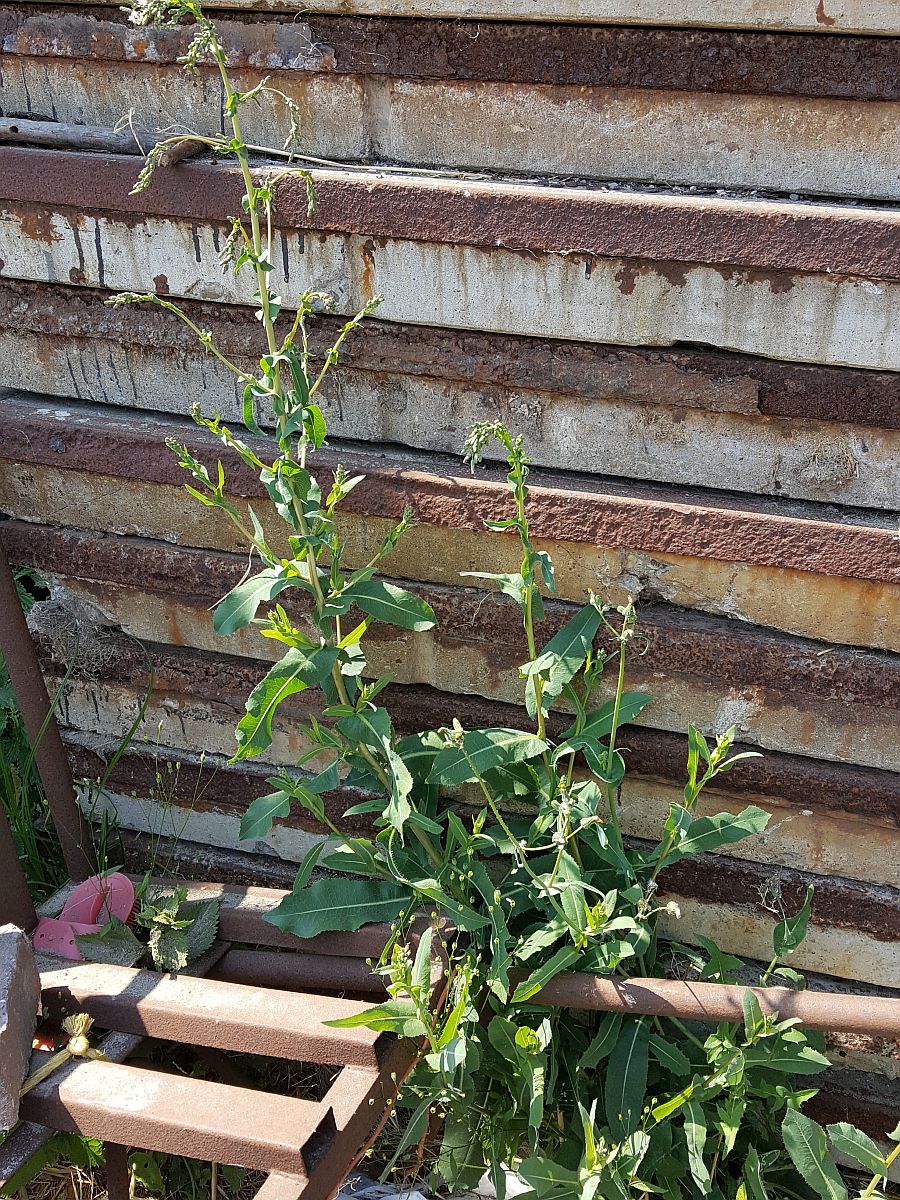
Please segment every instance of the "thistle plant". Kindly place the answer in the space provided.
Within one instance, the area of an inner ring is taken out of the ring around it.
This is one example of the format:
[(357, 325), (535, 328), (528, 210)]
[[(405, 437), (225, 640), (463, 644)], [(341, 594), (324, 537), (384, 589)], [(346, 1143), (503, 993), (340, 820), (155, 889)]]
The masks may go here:
[[(844, 1200), (830, 1176), (808, 1171), (798, 1143), (809, 1135), (800, 1106), (815, 1092), (794, 1082), (827, 1067), (819, 1038), (764, 1012), (748, 990), (742, 1022), (690, 1028), (674, 1017), (575, 1014), (542, 1001), (542, 991), (565, 970), (625, 979), (677, 971), (728, 984), (746, 976), (743, 964), (700, 935), (690, 948), (662, 940), (659, 919), (678, 920), (678, 904), (665, 898), (665, 868), (763, 832), (769, 816), (756, 806), (708, 816), (698, 808), (705, 789), (749, 753), (734, 753), (734, 727), (709, 742), (695, 727), (688, 728), (684, 797), (670, 806), (656, 844), (630, 842), (620, 826), (620, 794), (627, 767), (627, 726), (652, 699), (626, 687), (629, 654), (639, 648), (634, 605), (613, 607), (592, 594), (547, 642), (538, 637), (546, 600), (556, 592), (552, 559), (534, 544), (529, 525), (528, 461), (522, 441), (498, 424), (477, 424), (463, 448), (472, 469), (495, 441), (507, 459), (511, 515), (487, 527), (521, 547), (519, 571), (468, 576), (508, 597), (523, 627), (522, 722), (515, 727), (464, 728), (459, 721), (400, 737), (381, 695), (390, 680), (371, 677), (365, 636), (376, 621), (419, 633), (435, 626), (434, 612), (419, 596), (378, 576), (411, 521), (407, 511), (368, 562), (350, 565), (340, 505), (363, 480), (338, 468), (324, 487), (314, 464), (328, 431), (316, 396), (351, 332), (375, 302), (349, 318), (335, 344), (319, 357), (311, 350), (308, 327), (329, 299), (310, 291), (288, 298), (273, 292), (271, 241), (278, 182), (295, 168), (253, 172), (239, 122), (244, 104), (266, 102), (266, 81), (245, 94), (233, 88), (216, 30), (193, 0), (143, 0), (131, 9), (139, 23), (196, 23), (185, 67), (210, 66), (220, 71), (228, 136), (196, 139), (212, 153), (237, 160), (246, 192), (223, 253), (223, 268), (254, 273), (263, 346), (259, 376), (245, 373), (169, 298), (127, 292), (112, 303), (157, 303), (193, 328), (201, 345), (241, 382), (249, 441), (195, 406), (192, 418), (256, 476), (284, 530), (288, 554), (275, 551), (254, 508), (229, 498), (224, 466), (207, 464), (186, 444), (169, 442), (196, 501), (221, 511), (245, 541), (253, 562), (247, 576), (214, 607), (213, 628), (224, 637), (251, 626), (286, 649), (249, 696), (236, 732), (235, 762), (267, 752), (281, 703), (304, 691), (317, 690), (319, 712), (299, 728), (307, 749), (243, 815), (242, 836), (259, 840), (300, 804), (330, 836), (309, 849), (291, 892), (267, 919), (301, 938), (383, 920), (392, 930), (375, 970), (383, 976), (388, 999), (347, 1022), (420, 1039), (422, 1055), (401, 1100), (405, 1120), (388, 1169), (427, 1162), (438, 1182), (452, 1189), (470, 1186), (487, 1167), (503, 1200), (506, 1164), (519, 1172), (536, 1200), (692, 1196)], [(797, 913), (782, 915), (773, 932), (773, 958), (758, 982), (804, 983), (785, 961), (803, 941), (811, 911), (811, 892)], [(326, 809), (325, 796), (341, 790), (358, 800), (343, 815), (369, 819), (369, 834), (350, 837)], [(147, 187), (172, 138), (153, 148), (136, 187)], [(439, 948), (447, 997), (436, 1001), (430, 966)], [(312, 180), (300, 171), (314, 204)]]

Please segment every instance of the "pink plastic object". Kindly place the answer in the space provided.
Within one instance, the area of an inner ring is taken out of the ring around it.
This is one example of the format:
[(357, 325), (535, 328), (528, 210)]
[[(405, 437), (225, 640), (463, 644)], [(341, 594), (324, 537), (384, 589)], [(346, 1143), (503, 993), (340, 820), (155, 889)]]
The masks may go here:
[(58, 918), (42, 918), (38, 923), (32, 939), (35, 948), (45, 950), (72, 960), (82, 960), (83, 956), (75, 940), (76, 935), (96, 933), (114, 916), (126, 923), (131, 920), (135, 905), (134, 886), (126, 876), (116, 873), (105, 878), (94, 876), (78, 885), (69, 896)]
[(106, 877), (94, 876), (86, 880), (73, 889), (63, 908), (59, 919), (80, 923), (104, 925), (112, 915), (126, 923), (131, 918), (135, 897), (134, 886), (128, 877), (120, 873), (115, 873)]

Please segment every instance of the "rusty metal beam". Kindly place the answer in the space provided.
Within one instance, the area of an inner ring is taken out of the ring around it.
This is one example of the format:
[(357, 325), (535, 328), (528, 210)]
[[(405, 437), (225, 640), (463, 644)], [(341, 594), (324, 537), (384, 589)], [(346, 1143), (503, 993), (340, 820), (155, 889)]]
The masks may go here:
[[(12, 1176), (42, 1148), (53, 1135), (54, 1129), (46, 1125), (23, 1119), (0, 1144), (0, 1187), (4, 1187)], [(122, 1063), (136, 1051), (143, 1041), (141, 1036), (117, 1032), (105, 1034), (97, 1047), (109, 1062)], [(226, 943), (218, 941), (201, 957), (184, 969), (184, 974), (191, 976), (203, 975), (216, 964), (228, 948)], [(57, 915), (72, 884), (63, 888), (42, 907), (43, 915)]]
[[(376, 374), (433, 378), (489, 388), (521, 389), (594, 400), (612, 399), (734, 413), (750, 417), (797, 418), (900, 429), (900, 375), (888, 372), (777, 362), (764, 358), (705, 350), (627, 347), (429, 327), (374, 320), (362, 323), (342, 350), (341, 367)], [(111, 342), (145, 351), (151, 348), (168, 357), (203, 356), (192, 333), (167, 313), (141, 305), (112, 310), (104, 304), (109, 292), (0, 278), (0, 326), (19, 335), (32, 331), (56, 342), (86, 343), (86, 354), (94, 342)], [(259, 327), (251, 308), (185, 299), (181, 306), (196, 324), (213, 332), (216, 345), (232, 358), (258, 357)], [(317, 354), (333, 343), (344, 320), (323, 313), (312, 326), (311, 345)], [(78, 399), (81, 382), (69, 380), (72, 389), (61, 393)]]
[[(380, 238), (653, 261), (657, 270), (665, 263), (709, 264), (755, 269), (777, 289), (785, 272), (822, 273), (900, 280), (900, 215), (889, 210), (624, 192), (365, 174), (348, 170), (314, 170), (317, 203), (313, 215), (308, 214), (304, 182), (291, 176), (281, 182), (274, 224), (280, 229), (351, 233)], [(0, 146), (0, 198), (12, 202), (128, 215), (138, 220), (149, 214), (222, 223), (240, 208), (243, 183), (238, 170), (220, 163), (193, 163), (155, 174), (151, 188), (132, 196), (135, 175), (134, 157)], [(683, 273), (673, 266), (670, 281), (683, 280)]]
[[(86, 962), (42, 971), (43, 1002), (57, 1018), (86, 1010), (99, 1025), (141, 1035), (306, 1062), (377, 1067), (379, 1035), (366, 1028), (338, 1030), (322, 1023), (360, 1013), (366, 1006), (357, 1002), (309, 994), (287, 995), (274, 989), (201, 978), (193, 978)], [(327, 977), (327, 959), (323, 969)]]
[[(622, 980), (587, 974), (567, 973), (557, 977), (536, 995), (535, 1002), (587, 1011), (604, 1011), (665, 1016), (710, 1022), (742, 1020), (742, 1000), (748, 989), (756, 995), (764, 1012), (778, 1014), (781, 1019), (795, 1018), (808, 1028), (893, 1038), (900, 1036), (900, 998), (788, 989), (782, 987), (760, 988), (661, 978)], [(362, 960), (320, 962), (306, 954), (232, 950), (217, 964), (216, 975), (234, 981), (260, 979), (270, 985), (297, 990), (322, 984), (376, 997), (384, 991), (383, 983)]]
[(364, 958), (336, 955), (327, 956), (305, 953), (278, 952), (261, 950), (231, 950), (220, 962), (213, 973), (215, 978), (238, 984), (255, 984), (262, 987), (283, 989), (294, 992), (310, 990), (374, 998), (384, 996), (385, 988), (383, 977), (375, 974)]
[[(869, 512), (837, 513), (829, 506), (665, 487), (535, 469), (531, 479), (531, 524), (534, 537), (776, 567), (888, 583), (900, 583), (900, 541), (889, 521)], [(201, 457), (221, 457), (230, 474), (231, 493), (253, 499), (263, 494), (260, 483), (211, 437), (186, 421), (111, 411), (108, 407), (79, 403), (68, 406), (79, 418), (62, 423), (39, 398), (0, 395), (0, 418), (8, 432), (0, 456), (9, 460), (180, 486), (185, 481), (172, 455), (161, 448), (165, 435), (183, 436)], [(508, 517), (510, 501), (503, 471), (484, 467), (473, 478), (455, 459), (396, 451), (383, 453), (336, 446), (317, 455), (316, 470), (328, 475), (339, 463), (367, 478), (345, 501), (345, 512), (397, 520), (408, 503), (423, 524), (482, 532), (484, 520)], [(251, 438), (249, 442), (266, 454), (268, 444)]]
[(671, 979), (615, 980), (587, 974), (564, 974), (557, 977), (534, 997), (534, 1002), (581, 1010), (669, 1016), (715, 1023), (743, 1019), (742, 999), (748, 991), (755, 995), (764, 1013), (776, 1015), (781, 1019), (795, 1018), (804, 1026), (812, 1029), (894, 1037), (900, 1036), (900, 999), (792, 989), (782, 987), (756, 988)]
[(22, 1098), (22, 1116), (67, 1131), (165, 1153), (171, 1153), (263, 1170), (277, 1170), (307, 1176), (336, 1133), (332, 1111), (317, 1103), (183, 1076), (169, 1075), (106, 1062), (77, 1060), (74, 1066), (63, 1067)]
[(29, 742), (34, 748), (34, 758), (70, 879), (78, 881), (86, 879), (97, 867), (89, 830), (76, 801), (70, 769), (35, 650), (4, 550), (0, 543), (0, 645)]
[[(217, 23), (232, 68), (256, 67), (271, 72), (321, 72), (408, 78), (601, 87), (655, 88), (741, 94), (768, 94), (872, 100), (900, 99), (895, 42), (883, 38), (838, 36), (811, 38), (795, 34), (562, 24), (537, 26), (516, 22), (447, 21), (407, 18), (318, 15), (288, 24), (272, 13), (256, 11)], [(96, 6), (38, 12), (6, 5), (0, 12), (0, 30), (6, 53), (16, 57), (63, 58), (128, 64), (146, 62), (156, 68), (179, 65), (192, 35), (188, 29), (137, 30), (116, 13), (98, 17)]]

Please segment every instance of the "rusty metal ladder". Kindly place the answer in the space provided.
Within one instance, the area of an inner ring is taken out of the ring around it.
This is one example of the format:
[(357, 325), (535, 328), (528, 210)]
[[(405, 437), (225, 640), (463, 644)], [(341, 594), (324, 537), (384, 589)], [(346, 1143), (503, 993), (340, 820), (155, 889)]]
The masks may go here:
[[(364, 1028), (332, 1029), (321, 1022), (361, 1011), (380, 989), (364, 958), (379, 952), (389, 931), (375, 925), (356, 935), (325, 935), (303, 942), (263, 920), (285, 894), (279, 890), (203, 883), (189, 885), (190, 898), (220, 899), (219, 941), (186, 971), (178, 975), (39, 956), (42, 1006), (53, 1017), (87, 1011), (105, 1034), (97, 1045), (108, 1061), (72, 1059), (22, 1097), (19, 1123), (0, 1145), (0, 1187), (59, 1129), (104, 1141), (110, 1200), (128, 1200), (128, 1146), (260, 1170), (267, 1176), (256, 1196), (263, 1200), (328, 1200), (371, 1142), (415, 1057), (415, 1045)], [(35, 758), (72, 882), (41, 909), (48, 916), (59, 912), (72, 885), (95, 872), (89, 830), (78, 805), (67, 759), (50, 704), (37, 656), (18, 600), (11, 571), (0, 546), (0, 643), (30, 740), (45, 726)], [(339, 1068), (321, 1102), (261, 1091), (236, 1074), (228, 1050)], [(6, 815), (0, 807), (0, 922), (11, 921), (30, 933), (37, 920)], [(146, 1037), (195, 1046), (220, 1079), (200, 1079), (127, 1063)], [(277, 976), (276, 987), (256, 985), (256, 954), (270, 977)], [(233, 942), (273, 948), (262, 952), (231, 949)], [(289, 969), (278, 974), (279, 957), (291, 960)]]

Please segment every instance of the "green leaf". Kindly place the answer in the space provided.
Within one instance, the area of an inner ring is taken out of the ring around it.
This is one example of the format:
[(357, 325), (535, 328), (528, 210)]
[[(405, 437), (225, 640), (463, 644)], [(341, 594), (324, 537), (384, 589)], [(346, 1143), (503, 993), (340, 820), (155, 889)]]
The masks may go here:
[(153, 1154), (142, 1151), (136, 1151), (128, 1155), (128, 1163), (135, 1180), (145, 1188), (152, 1192), (162, 1193), (165, 1186), (161, 1170)]
[(793, 917), (786, 918), (777, 924), (773, 932), (774, 956), (778, 958), (791, 953), (800, 945), (806, 936), (811, 912), (814, 888), (809, 885), (802, 907)]
[(671, 1072), (677, 1075), (688, 1075), (691, 1071), (691, 1062), (680, 1048), (674, 1042), (652, 1034), (649, 1039), (649, 1049), (654, 1058)]
[(428, 1128), (428, 1121), (433, 1101), (432, 1096), (427, 1096), (416, 1108), (408, 1120), (403, 1133), (390, 1159), (384, 1169), (384, 1174), (387, 1174), (409, 1146), (417, 1144), (424, 1136)]
[(188, 962), (194, 961), (211, 947), (218, 933), (220, 904), (218, 900), (184, 902), (179, 909), (179, 916), (190, 919), (191, 923), (186, 932)]
[(220, 636), (230, 635), (249, 625), (254, 618), (260, 604), (272, 599), (285, 589), (298, 581), (284, 575), (282, 568), (269, 567), (240, 583), (222, 598), (216, 606), (213, 616), (213, 630)]
[(525, 580), (521, 573), (498, 573), (460, 572), (460, 577), (464, 577), (490, 581), (497, 583), (500, 591), (514, 599), (520, 606), (524, 604), (525, 590)]
[(113, 916), (99, 932), (74, 936), (77, 946), (88, 960), (100, 963), (130, 967), (135, 965), (147, 949), (145, 944), (138, 939), (129, 927), (118, 918)]
[(738, 1092), (730, 1092), (727, 1097), (724, 1104), (717, 1106), (716, 1110), (718, 1118), (716, 1124), (723, 1137), (722, 1158), (726, 1157), (733, 1150), (746, 1108), (746, 1098)]
[(590, 649), (600, 623), (601, 615), (593, 605), (586, 605), (577, 612), (547, 643), (538, 659), (522, 668), (522, 673), (528, 676), (531, 687), (527, 691), (526, 700), (529, 714), (534, 716), (536, 712), (536, 696), (533, 684), (534, 674), (539, 673), (543, 679), (542, 708), (547, 713), (552, 700), (556, 699), (582, 666)]
[[(711, 816), (696, 818), (691, 821), (685, 834), (666, 859), (667, 866), (687, 856), (714, 851), (724, 845), (733, 843), (763, 831), (768, 823), (770, 815), (756, 806), (750, 805), (737, 814), (725, 812)], [(672, 806), (676, 809), (681, 806)]]
[(829, 1060), (811, 1046), (802, 1044), (794, 1046), (779, 1039), (775, 1042), (768, 1040), (762, 1041), (746, 1051), (746, 1062), (748, 1066), (756, 1066), (788, 1074), (817, 1074), (830, 1065)]
[(520, 730), (501, 728), (466, 731), (462, 736), (462, 746), (449, 745), (438, 754), (427, 782), (455, 785), (475, 780), (489, 770), (536, 757), (548, 749), (548, 744), (540, 738)]
[(578, 1065), (580, 1069), (587, 1070), (592, 1069), (611, 1053), (617, 1042), (622, 1022), (622, 1013), (605, 1013), (600, 1021), (596, 1032), (586, 1051), (582, 1054)]
[(380, 1032), (391, 1032), (403, 1037), (422, 1037), (427, 1032), (426, 1027), (418, 1016), (415, 1002), (410, 997), (396, 997), (383, 1003), (347, 1017), (323, 1022), (327, 1026), (338, 1028), (352, 1028), (365, 1027)]
[(743, 1175), (749, 1200), (768, 1200), (768, 1196), (764, 1182), (762, 1168), (758, 1154), (754, 1146), (749, 1146), (743, 1168)]
[(280, 790), (270, 794), (259, 797), (251, 803), (241, 820), (240, 835), (241, 840), (256, 840), (265, 838), (270, 832), (275, 819), (283, 819), (289, 816), (292, 798), (289, 793)]
[(313, 844), (306, 852), (295, 877), (293, 890), (298, 891), (305, 888), (321, 856), (328, 844), (324, 839)]
[(702, 1104), (696, 1100), (690, 1100), (685, 1103), (683, 1114), (684, 1130), (687, 1147), (689, 1167), (698, 1191), (704, 1196), (711, 1190), (710, 1176), (704, 1160), (704, 1154), (707, 1137), (707, 1128)]
[(334, 648), (320, 647), (314, 650), (291, 649), (281, 660), (272, 667), (262, 681), (252, 691), (245, 704), (246, 714), (238, 724), (236, 732), (238, 748), (230, 761), (237, 762), (257, 755), (271, 744), (273, 719), (278, 705), (287, 698), (321, 682), (330, 674), (338, 653)]
[(575, 947), (570, 945), (561, 948), (531, 974), (528, 979), (520, 983), (514, 992), (512, 1000), (514, 1004), (524, 1002), (532, 997), (556, 976), (576, 962), (582, 953)]
[(290, 893), (265, 919), (277, 927), (300, 938), (309, 938), (326, 931), (355, 931), (368, 924), (391, 921), (401, 913), (411, 899), (407, 888), (388, 882), (328, 878), (319, 880), (300, 891)]
[(567, 1193), (569, 1188), (575, 1188), (579, 1181), (578, 1173), (559, 1164), (552, 1160), (539, 1157), (532, 1157), (522, 1162), (517, 1173), (540, 1195), (557, 1188), (565, 1188)]
[(765, 1019), (758, 998), (749, 988), (742, 993), (742, 1004), (744, 1020), (745, 1035), (748, 1042), (752, 1041), (759, 1030), (764, 1027)]
[[(582, 730), (582, 736), (596, 740), (606, 736), (611, 732), (615, 703), (612, 699), (596, 709), (589, 712)], [(641, 712), (652, 700), (652, 695), (640, 692), (624, 692), (621, 698), (618, 716), (619, 725), (626, 724)], [(564, 739), (575, 736), (577, 727), (573, 724), (563, 735)]]
[(434, 627), (436, 620), (433, 610), (425, 601), (410, 592), (379, 579), (371, 579), (348, 586), (341, 594), (342, 599), (351, 600), (359, 609), (378, 620), (414, 631), (424, 631)]
[(842, 1122), (826, 1126), (833, 1148), (838, 1152), (852, 1159), (873, 1175), (881, 1175), (887, 1171), (886, 1163), (878, 1145), (865, 1133), (847, 1122)]
[(782, 1124), (782, 1132), (785, 1148), (802, 1178), (825, 1200), (847, 1200), (848, 1192), (828, 1152), (825, 1133), (817, 1123), (794, 1109), (788, 1109)]
[(155, 925), (151, 930), (149, 942), (149, 949), (155, 966), (159, 971), (176, 972), (184, 968), (188, 962), (188, 941), (186, 929), (164, 928)]
[(441, 1178), (448, 1188), (457, 1191), (467, 1191), (476, 1185), (484, 1171), (485, 1164), (478, 1134), (478, 1122), (474, 1121), (475, 1129), (471, 1128), (469, 1122), (448, 1112), (444, 1127), (437, 1165)]
[(604, 1102), (607, 1121), (616, 1138), (624, 1138), (634, 1130), (638, 1124), (645, 1095), (648, 1069), (649, 1039), (647, 1025), (642, 1017), (627, 1022), (610, 1056), (606, 1071)]

